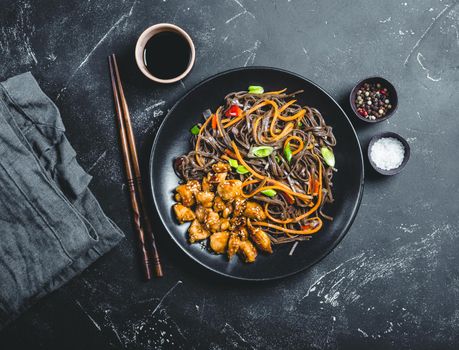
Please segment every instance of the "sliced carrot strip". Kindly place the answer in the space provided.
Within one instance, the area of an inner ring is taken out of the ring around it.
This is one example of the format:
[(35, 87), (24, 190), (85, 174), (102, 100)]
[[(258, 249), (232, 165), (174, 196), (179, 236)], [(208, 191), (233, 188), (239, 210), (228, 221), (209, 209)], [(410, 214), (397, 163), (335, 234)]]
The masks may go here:
[(294, 140), (298, 142), (299, 144), (296, 150), (292, 150), (292, 155), (294, 155), (298, 153), (304, 148), (304, 144), (302, 139), (300, 137), (296, 136), (291, 136), (287, 138), (284, 143), (284, 149), (290, 141)]
[(248, 110), (244, 112), (238, 117), (234, 118), (223, 126), (226, 128), (232, 125), (233, 125), (241, 120), (247, 115), (249, 115), (260, 108), (267, 105), (267, 104), (271, 104), (275, 102), (268, 100), (266, 100), (254, 106)]
[(279, 113), (283, 112), (284, 110), (297, 101), (298, 100), (291, 100), (289, 101), (279, 108)]
[(286, 224), (294, 222), (297, 222), (303, 219), (308, 217), (311, 213), (315, 212), (319, 207), (321, 203), (322, 199), (322, 189), (321, 191), (322, 185), (322, 167), (319, 160), (319, 186), (318, 197), (317, 201), (313, 207), (305, 213), (295, 218), (288, 219), (284, 220), (275, 219), (276, 222)]
[(232, 146), (234, 150), (236, 157), (236, 158), (240, 164), (244, 166), (248, 171), (252, 173), (253, 176), (261, 180), (265, 180), (265, 178), (268, 183), (271, 183), (280, 187), (284, 191), (291, 195), (295, 196), (301, 199), (306, 203), (310, 202), (311, 196), (295, 192), (282, 183), (276, 180), (269, 178), (265, 177), (262, 175), (253, 170), (243, 159), (234, 141), (232, 141)]
[(301, 110), (295, 114), (291, 116), (287, 116), (279, 115), (279, 119), (283, 120), (284, 121), (291, 121), (296, 120), (303, 117), (305, 113), (305, 110), (303, 109)]

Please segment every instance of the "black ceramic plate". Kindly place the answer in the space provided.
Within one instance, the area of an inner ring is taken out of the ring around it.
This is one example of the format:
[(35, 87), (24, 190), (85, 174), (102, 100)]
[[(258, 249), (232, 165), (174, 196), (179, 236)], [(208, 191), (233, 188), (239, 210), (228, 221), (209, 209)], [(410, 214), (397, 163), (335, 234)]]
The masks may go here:
[[(200, 83), (179, 100), (171, 110), (160, 127), (153, 145), (150, 162), (150, 177), (153, 196), (156, 208), (163, 223), (171, 237), (185, 253), (204, 267), (222, 275), (237, 279), (252, 280), (266, 280), (284, 277), (306, 269), (320, 260), (336, 246), (347, 232), (357, 212), (363, 191), (364, 173), (362, 152), (357, 136), (347, 116), (334, 99), (322, 89), (312, 82), (296, 74), (278, 69), (263, 67), (249, 67), (227, 71), (216, 75)], [(320, 110), (328, 125), (332, 126), (338, 143), (335, 148), (336, 166), (338, 170), (333, 179), (335, 203), (326, 206), (326, 212), (335, 218), (332, 222), (325, 221), (322, 229), (311, 240), (299, 243), (292, 256), (288, 255), (292, 244), (275, 246), (273, 255), (259, 254), (254, 264), (246, 264), (236, 257), (229, 263), (225, 256), (212, 254), (200, 244), (189, 245), (186, 232), (189, 224), (179, 225), (175, 219), (172, 211), (174, 190), (179, 180), (173, 169), (173, 158), (190, 151), (190, 128), (201, 120), (202, 112), (208, 108), (214, 110), (223, 103), (224, 96), (233, 91), (245, 90), (250, 85), (262, 85), (266, 91), (278, 90), (286, 87), (291, 92), (302, 89), (304, 93), (297, 96), (299, 103), (314, 107)]]

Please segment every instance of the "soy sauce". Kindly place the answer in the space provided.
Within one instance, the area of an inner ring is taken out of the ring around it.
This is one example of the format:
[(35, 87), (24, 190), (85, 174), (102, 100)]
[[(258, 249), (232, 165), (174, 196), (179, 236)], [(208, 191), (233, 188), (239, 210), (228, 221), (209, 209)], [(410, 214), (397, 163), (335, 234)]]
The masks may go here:
[(144, 51), (144, 64), (152, 75), (160, 79), (172, 79), (182, 74), (187, 68), (190, 62), (191, 50), (189, 43), (182, 35), (171, 31), (164, 31), (155, 35), (146, 43)]

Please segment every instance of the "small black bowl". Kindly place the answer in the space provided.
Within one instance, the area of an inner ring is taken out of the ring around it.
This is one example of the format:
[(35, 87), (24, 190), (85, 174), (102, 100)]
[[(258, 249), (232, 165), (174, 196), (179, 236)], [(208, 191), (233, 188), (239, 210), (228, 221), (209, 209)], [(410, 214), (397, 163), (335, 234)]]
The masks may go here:
[[(393, 132), (385, 132), (374, 135), (371, 139), (368, 146), (367, 155), (370, 163), (374, 170), (380, 174), (385, 175), (394, 175), (402, 171), (408, 161), (410, 157), (410, 147), (407, 141), (400, 135)], [(403, 160), (399, 167), (389, 170), (385, 170), (378, 168), (371, 158), (370, 154), (371, 148), (376, 141), (382, 138), (386, 138), (388, 137), (394, 138), (398, 140), (403, 144), (405, 151)]]
[[(360, 81), (360, 82), (355, 85), (350, 94), (349, 100), (351, 108), (355, 115), (361, 120), (365, 122), (371, 123), (375, 123), (380, 122), (386, 120), (392, 116), (395, 112), (398, 106), (398, 98), (396, 90), (394, 86), (387, 80), (381, 77), (370, 77)], [(392, 107), (390, 111), (384, 117), (380, 118), (376, 118), (375, 120), (371, 120), (362, 116), (357, 112), (357, 108), (355, 104), (356, 95), (358, 90), (362, 87), (364, 83), (374, 84), (379, 82), (383, 88), (387, 88)]]

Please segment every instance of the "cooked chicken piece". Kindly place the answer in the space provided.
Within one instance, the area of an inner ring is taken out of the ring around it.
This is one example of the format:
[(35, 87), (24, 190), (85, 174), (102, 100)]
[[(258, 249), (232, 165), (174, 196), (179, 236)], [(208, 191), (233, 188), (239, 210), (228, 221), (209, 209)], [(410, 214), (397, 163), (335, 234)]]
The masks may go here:
[(191, 209), (181, 204), (178, 203), (173, 206), (174, 210), (177, 220), (181, 223), (183, 223), (187, 221), (191, 221), (195, 219), (195, 215)]
[(213, 210), (217, 212), (223, 211), (226, 207), (226, 205), (220, 196), (215, 196), (213, 207)]
[(220, 218), (218, 214), (211, 209), (206, 209), (206, 211), (204, 221), (206, 228), (212, 232), (215, 232), (220, 231)]
[(228, 172), (231, 170), (231, 166), (227, 163), (219, 162), (212, 165), (212, 168), (215, 173), (221, 173)]
[(245, 199), (241, 197), (236, 197), (233, 202), (234, 212), (234, 216), (240, 216), (244, 211), (246, 207), (246, 201)]
[(210, 246), (213, 251), (218, 254), (221, 254), (225, 252), (228, 243), (229, 237), (229, 232), (227, 231), (220, 231), (222, 232), (217, 232), (211, 235), (210, 238)]
[(202, 191), (214, 191), (214, 186), (208, 182), (208, 180), (205, 176), (202, 181)]
[(227, 230), (230, 226), (230, 221), (227, 219), (225, 218), (220, 220), (220, 229), (223, 230)]
[(229, 203), (225, 203), (221, 197), (217, 196), (216, 196), (214, 200), (214, 204), (213, 207), (214, 211), (219, 212), (222, 217), (226, 219), (227, 218), (229, 217), (232, 212), (232, 205)]
[(177, 195), (176, 193), (175, 199), (180, 202), (185, 206), (189, 207), (195, 204), (194, 195), (195, 194), (201, 190), (201, 186), (199, 182), (196, 180), (191, 180), (186, 183), (187, 184), (179, 185), (176, 189)]
[(210, 232), (204, 229), (199, 222), (195, 219), (190, 226), (188, 230), (190, 243), (195, 243), (195, 242), (203, 240), (210, 236)]
[(259, 249), (265, 252), (271, 253), (273, 252), (270, 239), (266, 232), (265, 232), (260, 228), (256, 228), (251, 230), (251, 233), (250, 237)]
[(225, 181), (227, 174), (226, 172), (222, 173), (215, 173), (209, 172), (207, 176), (207, 181), (211, 184), (217, 184)]
[(242, 240), (240, 241), (244, 241), (248, 239), (248, 232), (246, 228), (242, 226), (240, 226), (235, 230), (231, 232), (235, 234)]
[(244, 211), (244, 216), (248, 217), (249, 218), (254, 219), (258, 221), (266, 219), (266, 216), (261, 205), (255, 202), (252, 202), (248, 201), (246, 207)]
[(180, 202), (184, 205), (188, 207), (189, 207), (195, 204), (194, 196), (191, 190), (184, 184), (185, 185), (179, 185), (176, 189), (177, 194), (175, 196), (176, 201)]
[(232, 211), (232, 210), (230, 206), (228, 206), (223, 210), (222, 215), (223, 218), (228, 218)]
[(254, 262), (257, 256), (257, 251), (255, 247), (249, 240), (245, 240), (240, 242), (238, 252), (246, 263), (250, 263)]
[(198, 180), (188, 180), (186, 184), (188, 187), (194, 194), (200, 191), (201, 191), (201, 185)]
[(211, 208), (213, 204), (213, 200), (215, 196), (216, 195), (212, 192), (197, 192), (195, 195), (196, 201), (204, 207), (207, 208)]
[(203, 223), (205, 218), (206, 210), (202, 205), (198, 205), (195, 210), (195, 215), (197, 220), (201, 223)]
[(238, 252), (241, 241), (238, 235), (231, 233), (228, 241), (227, 254), (229, 260)]
[(235, 198), (241, 196), (242, 192), (241, 185), (242, 187), (242, 182), (239, 180), (226, 180), (222, 182), (217, 186), (217, 191), (220, 196), (221, 196), (223, 200), (227, 201)]
[(241, 216), (239, 217), (234, 217), (230, 219), (230, 227), (231, 231), (237, 231), (240, 227), (244, 227), (246, 224), (246, 218)]

